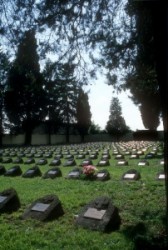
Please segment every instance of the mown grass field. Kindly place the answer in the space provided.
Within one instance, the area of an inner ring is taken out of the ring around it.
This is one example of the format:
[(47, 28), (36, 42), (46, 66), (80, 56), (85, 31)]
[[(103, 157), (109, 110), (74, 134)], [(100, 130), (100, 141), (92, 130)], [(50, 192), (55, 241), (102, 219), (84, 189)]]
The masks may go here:
[[(115, 144), (119, 149), (120, 153), (124, 153), (120, 147), (122, 144), (103, 143), (86, 144), (82, 146), (86, 149), (97, 150), (98, 154), (98, 158), (93, 161), (93, 166), (97, 164), (104, 149), (108, 149), (111, 157), (109, 161), (111, 166), (105, 167), (98, 167), (98, 169), (107, 169), (110, 173), (111, 179), (104, 182), (97, 181), (75, 180), (65, 178), (74, 167), (64, 167), (65, 157), (61, 158), (62, 164), (59, 166), (62, 172), (62, 176), (55, 179), (44, 179), (40, 177), (30, 178), (0, 176), (0, 192), (11, 187), (17, 191), (21, 204), (21, 208), (17, 211), (10, 214), (4, 213), (0, 215), (0, 250), (58, 250), (62, 249), (69, 250), (73, 249), (78, 250), (84, 249), (93, 250), (107, 250), (114, 249), (118, 250), (145, 249), (164, 249), (166, 237), (165, 232), (165, 185), (164, 180), (156, 180), (157, 173), (164, 169), (157, 154), (162, 152), (162, 148), (158, 142), (150, 142), (144, 155), (139, 156), (140, 159), (129, 159), (129, 155), (125, 155), (125, 159), (128, 160), (129, 166), (117, 166), (117, 161), (113, 153)], [(96, 198), (104, 195), (110, 197), (114, 204), (119, 210), (119, 214), (121, 218), (121, 224), (119, 230), (108, 233), (87, 230), (76, 226), (75, 221), (75, 217), (84, 205)], [(35, 200), (49, 194), (54, 194), (58, 196), (61, 201), (65, 214), (57, 220), (46, 222), (41, 222), (37, 220), (22, 220), (20, 217), (28, 206)], [(52, 150), (52, 158), (47, 158), (48, 164), (43, 166), (39, 166), (43, 174), (50, 168), (49, 164), (56, 154), (57, 149), (69, 149), (73, 154), (82, 145), (69, 145), (67, 146), (56, 146), (40, 147), (44, 151), (48, 151)], [(130, 169), (135, 169), (139, 171), (141, 175), (141, 179), (137, 181), (123, 181), (121, 178), (123, 173)], [(155, 147), (155, 155), (153, 159), (148, 159), (149, 166), (138, 166), (139, 160), (145, 157), (145, 154), (152, 151)], [(27, 165), (23, 164), (1, 163), (7, 169), (15, 165), (20, 165), (23, 173), (29, 168), (36, 164)], [(6, 148), (1, 151), (1, 160), (4, 158), (3, 153), (12, 151), (19, 152), (20, 148)], [(38, 149), (38, 147), (33, 147), (28, 150), (33, 151)], [(76, 160), (78, 167), (82, 160)]]

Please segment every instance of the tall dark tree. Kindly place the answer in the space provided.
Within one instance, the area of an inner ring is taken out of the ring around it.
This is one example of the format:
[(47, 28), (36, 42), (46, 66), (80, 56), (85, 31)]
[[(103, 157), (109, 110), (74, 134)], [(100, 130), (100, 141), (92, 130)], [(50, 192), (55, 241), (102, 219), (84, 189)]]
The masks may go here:
[(43, 88), (44, 82), (42, 75), (40, 72), (39, 62), (39, 58), (37, 52), (37, 46), (36, 42), (35, 33), (33, 30), (28, 30), (30, 31), (25, 32), (24, 36), (21, 41), (18, 50), (16, 57), (11, 68), (9, 72), (7, 84), (7, 88), (5, 94), (5, 110), (9, 120), (15, 132), (22, 129), (25, 133), (25, 143), (30, 145), (32, 131), (36, 125), (44, 119), (46, 115), (45, 100), (45, 93)]
[(89, 95), (82, 90), (84, 89), (80, 89), (77, 101), (77, 125), (79, 132), (81, 136), (82, 141), (84, 141), (84, 134), (85, 136), (88, 132), (89, 128), (91, 125), (91, 113), (89, 103), (88, 96)]
[(118, 98), (116, 97), (114, 97), (111, 102), (110, 108), (110, 112), (109, 119), (106, 126), (106, 129), (108, 133), (117, 137), (117, 139), (119, 135), (120, 136), (129, 131), (129, 129), (125, 122), (125, 121), (122, 115), (122, 109)]
[(10, 65), (9, 61), (6, 54), (3, 53), (1, 49), (0, 52), (0, 146), (2, 143), (2, 135), (4, 131), (5, 121), (4, 102), (5, 83), (7, 78), (7, 75)]
[(75, 122), (76, 124), (76, 109), (78, 93), (79, 89), (78, 87), (78, 83), (75, 76), (75, 66), (72, 62), (68, 62), (63, 64), (57, 65), (56, 72), (56, 77), (54, 81), (56, 90), (57, 92), (57, 105), (55, 111), (60, 119), (62, 123), (62, 126), (64, 126), (66, 130), (66, 142), (69, 143), (69, 139), (70, 127), (74, 125)]

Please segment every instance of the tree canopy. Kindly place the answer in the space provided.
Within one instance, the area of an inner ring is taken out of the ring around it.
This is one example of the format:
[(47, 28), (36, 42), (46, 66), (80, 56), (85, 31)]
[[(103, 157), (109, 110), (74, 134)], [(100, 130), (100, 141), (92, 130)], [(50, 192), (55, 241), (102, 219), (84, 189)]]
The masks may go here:
[(113, 97), (111, 103), (110, 108), (110, 112), (109, 119), (106, 126), (106, 129), (109, 134), (115, 135), (117, 136), (122, 135), (127, 132), (129, 131), (129, 127), (126, 124), (124, 119), (122, 115), (122, 110), (121, 105), (118, 98), (117, 97)]
[(7, 82), (5, 94), (5, 110), (7, 115), (10, 122), (13, 126), (14, 131), (21, 131), (21, 128), (27, 134), (26, 139), (28, 144), (30, 141), (30, 135), (34, 127), (41, 121), (45, 118), (46, 114), (45, 97), (45, 93), (43, 87), (44, 82), (42, 74), (40, 72), (38, 57), (36, 50), (37, 46), (34, 31), (27, 31), (23, 37), (22, 41), (18, 47), (18, 51), (15, 59), (10, 69)]

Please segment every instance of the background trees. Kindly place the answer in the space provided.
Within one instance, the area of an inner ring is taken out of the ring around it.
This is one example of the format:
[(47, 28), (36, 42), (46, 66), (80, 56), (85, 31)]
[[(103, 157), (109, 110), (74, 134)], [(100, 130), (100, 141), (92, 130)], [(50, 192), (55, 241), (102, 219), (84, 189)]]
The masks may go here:
[(76, 113), (77, 119), (77, 127), (82, 139), (83, 142), (84, 138), (84, 134), (85, 136), (88, 132), (89, 128), (91, 125), (91, 113), (89, 104), (88, 95), (88, 94), (84, 92), (82, 88), (79, 91), (77, 102), (77, 115)]
[(11, 132), (13, 131), (17, 132), (22, 130), (22, 131), (26, 132), (26, 144), (30, 144), (31, 140), (31, 134), (34, 127), (45, 118), (46, 114), (46, 110), (45, 93), (43, 88), (44, 82), (43, 76), (40, 72), (39, 60), (37, 52), (37, 47), (34, 30), (26, 31), (20, 43), (16, 57), (10, 69), (7, 82), (5, 94), (5, 110), (8, 118), (10, 122), (13, 126), (11, 126)]
[(4, 101), (5, 85), (6, 80), (9, 68), (10, 67), (10, 63), (5, 53), (4, 54), (0, 48), (0, 146), (2, 142), (2, 135), (4, 131), (5, 124), (5, 118)]
[(107, 132), (112, 135), (117, 136), (117, 137), (122, 135), (130, 130), (128, 126), (127, 126), (123, 117), (122, 114), (121, 106), (118, 98), (116, 97), (114, 97), (111, 102), (110, 108), (110, 112), (109, 119), (107, 123), (106, 128)]

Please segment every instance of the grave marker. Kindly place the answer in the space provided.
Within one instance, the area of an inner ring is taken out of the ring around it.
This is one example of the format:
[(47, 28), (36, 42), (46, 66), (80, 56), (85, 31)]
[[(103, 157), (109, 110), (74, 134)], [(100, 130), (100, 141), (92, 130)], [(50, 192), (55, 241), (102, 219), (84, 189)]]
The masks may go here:
[(60, 169), (58, 168), (53, 168), (49, 170), (48, 170), (43, 176), (44, 179), (49, 178), (53, 179), (57, 177), (61, 177), (62, 175), (62, 173)]
[(99, 197), (92, 201), (83, 208), (76, 219), (76, 224), (83, 227), (87, 229), (100, 231), (105, 232), (106, 232), (118, 229), (120, 225), (121, 221), (120, 217), (118, 213), (118, 209), (114, 206), (109, 198), (102, 196), (104, 197)]
[(78, 168), (76, 168), (71, 171), (69, 173), (67, 177), (69, 179), (79, 179), (81, 174), (82, 174), (82, 170)]
[(41, 176), (42, 174), (38, 166), (35, 166), (31, 168), (26, 171), (22, 176), (22, 177), (27, 178), (31, 178)]
[(94, 175), (96, 176), (96, 180), (102, 181), (106, 181), (110, 179), (110, 172), (109, 174), (108, 170), (104, 169), (99, 171)]
[(22, 170), (21, 170), (20, 166), (14, 166), (10, 168), (11, 169), (6, 170), (6, 173), (5, 171), (4, 176), (9, 176), (13, 177), (20, 176), (22, 174)]
[(141, 178), (140, 174), (137, 170), (133, 169), (129, 170), (127, 172), (122, 175), (122, 180), (139, 180)]
[(0, 166), (0, 175), (4, 175), (6, 171), (5, 167), (4, 166)]
[(62, 206), (60, 201), (56, 195), (47, 195), (47, 196), (40, 198), (33, 202), (25, 211), (22, 216), (22, 219), (33, 218), (31, 219), (36, 219), (42, 221), (47, 221), (51, 220), (56, 219), (63, 215), (64, 213)]
[(0, 213), (10, 213), (19, 209), (20, 207), (20, 201), (16, 191), (14, 190), (16, 189), (11, 188), (6, 190), (5, 190), (2, 192), (0, 192)]

